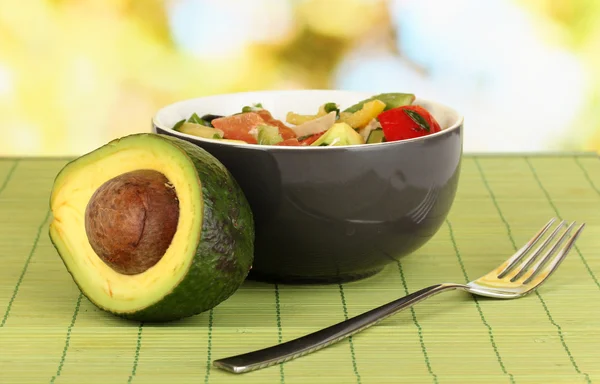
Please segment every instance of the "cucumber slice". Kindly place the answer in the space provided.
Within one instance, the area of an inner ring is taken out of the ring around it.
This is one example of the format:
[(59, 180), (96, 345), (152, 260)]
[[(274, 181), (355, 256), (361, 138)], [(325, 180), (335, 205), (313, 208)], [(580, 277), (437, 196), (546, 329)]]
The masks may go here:
[(385, 111), (391, 109), (406, 105), (409, 105), (413, 103), (415, 99), (415, 94), (399, 93), (383, 93), (374, 96), (368, 99), (362, 101), (345, 109), (344, 112), (349, 112), (353, 113), (361, 109), (365, 103), (376, 99), (384, 102), (386, 105)]
[(179, 121), (172, 127), (173, 130), (178, 131), (182, 124), (183, 124), (187, 121), (184, 119), (183, 119)]
[(258, 144), (265, 145), (274, 145), (284, 140), (279, 132), (278, 127), (267, 125), (261, 125), (257, 127), (257, 138)]
[(345, 123), (335, 123), (329, 130), (313, 143), (310, 146), (331, 146), (354, 145), (364, 144), (364, 140), (362, 136), (353, 129), (352, 127)]
[(185, 122), (173, 130), (175, 130), (179, 132), (200, 137), (213, 139), (214, 138), (223, 138), (224, 132), (221, 130), (194, 123)]
[(382, 128), (372, 129), (366, 141), (367, 144), (372, 144), (386, 142), (383, 130), (381, 129)]

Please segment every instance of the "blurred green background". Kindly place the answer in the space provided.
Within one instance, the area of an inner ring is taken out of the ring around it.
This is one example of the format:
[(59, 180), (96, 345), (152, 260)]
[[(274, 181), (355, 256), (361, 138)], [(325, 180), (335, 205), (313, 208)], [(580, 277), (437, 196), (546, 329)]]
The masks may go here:
[(600, 150), (600, 1), (594, 0), (144, 0), (0, 0), (0, 125), (3, 137), (0, 141), (0, 155), (78, 155), (89, 151), (120, 135), (150, 130), (150, 118), (159, 107), (184, 98), (248, 90), (313, 88), (411, 92), (452, 105), (466, 116), (465, 151), (491, 151)]

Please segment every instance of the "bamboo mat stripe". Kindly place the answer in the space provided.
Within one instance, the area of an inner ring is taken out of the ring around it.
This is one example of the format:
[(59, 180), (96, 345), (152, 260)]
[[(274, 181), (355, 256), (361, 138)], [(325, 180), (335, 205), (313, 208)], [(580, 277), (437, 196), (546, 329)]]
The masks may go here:
[[(164, 326), (127, 322), (97, 310), (76, 288), (46, 235), (50, 219), (48, 200), (53, 178), (68, 159), (6, 158), (0, 160), (0, 383), (289, 383), (600, 383), (600, 282), (600, 158), (593, 154), (466, 156), (455, 203), (443, 227), (428, 244), (374, 276), (357, 282), (323, 286), (299, 286), (248, 282), (228, 300), (213, 309), (195, 317)], [(447, 294), (425, 301), (355, 336), (311, 355), (267, 369), (237, 376), (213, 368), (211, 360), (283, 342), (348, 318), (429, 285), (449, 281), (464, 283), (489, 271), (521, 246), (550, 217), (587, 222), (586, 230), (560, 269), (545, 286), (523, 299), (503, 301), (458, 294)]]
[[(583, 173), (587, 181), (593, 190), (595, 190), (599, 197), (600, 195), (600, 190), (592, 180), (588, 172), (581, 162), (579, 158), (576, 157), (574, 158), (576, 163)], [(547, 194), (547, 198), (550, 199), (548, 195)]]
[[(557, 207), (553, 201), (545, 187), (542, 184), (534, 168), (531, 164), (531, 162), (528, 162), (536, 180), (538, 184), (544, 193), (545, 196), (557, 216), (562, 218), (562, 217)], [(582, 261), (593, 280), (598, 288), (600, 290), (600, 283), (598, 279), (592, 270), (589, 265), (577, 244), (576, 243), (574, 247), (579, 257)], [(600, 198), (600, 191), (591, 179), (586, 169), (582, 165), (580, 160), (575, 156), (575, 160), (578, 166), (582, 171), (586, 179), (590, 186), (596, 193)]]
[[(277, 324), (278, 334), (278, 343), (281, 343), (283, 339), (282, 336), (281, 313), (279, 290), (278, 284), (274, 283), (275, 297), (275, 303)], [(285, 383), (284, 364), (279, 364), (280, 383)]]
[(81, 303), (82, 295), (83, 294), (79, 294), (75, 307), (75, 310), (73, 314), (72, 320), (70, 324), (67, 329), (65, 344), (62, 353), (59, 364), (57, 370), (56, 375), (54, 375), (50, 381), (51, 383), (55, 382), (56, 378), (60, 376), (64, 365), (69, 346), (71, 337), (72, 330), (75, 325), (76, 320), (78, 315)]
[(17, 295), (22, 282), (32, 257), (36, 249), (44, 227), (47, 223), (50, 216), (50, 212), (51, 211), (47, 210), (46, 215), (41, 223), (38, 228), (37, 233), (33, 241), (33, 245), (27, 257), (24, 265), (9, 301), (6, 311), (0, 324), (0, 327), (4, 327), (5, 324), (10, 314), (11, 309), (14, 301)]
[[(427, 348), (425, 342), (423, 334), (423, 330), (417, 318), (416, 313), (414, 307), (409, 308), (411, 315), (412, 321), (417, 330), (418, 334), (419, 341), (427, 369), (428, 373), (432, 378), (434, 383), (438, 383), (438, 379), (437, 374), (433, 371), (429, 357), (427, 352)], [(398, 270), (405, 296), (411, 293), (408, 288), (404, 274), (404, 270), (400, 261), (396, 262)]]
[[(486, 319), (486, 318), (479, 303), (479, 299), (473, 296), (473, 300), (483, 324), (487, 330), (489, 335), (489, 340), (492, 348), (497, 359), (498, 364), (503, 374), (508, 376), (511, 383), (515, 383), (513, 374), (508, 372), (505, 365), (494, 338), (494, 333), (492, 328)], [(450, 238), (452, 244), (462, 272), (464, 276), (464, 283), (467, 283), (471, 280), (466, 271), (466, 269), (459, 250), (456, 241), (450, 221), (446, 220), (446, 223), (448, 227)]]
[[(356, 378), (357, 383), (361, 383), (361, 380), (357, 365), (353, 340), (352, 336), (348, 337), (348, 342), (350, 350), (352, 362), (353, 371)], [(344, 291), (343, 284), (338, 284), (342, 303), (344, 316), (344, 320), (348, 320), (348, 313)]]
[[(139, 323), (136, 344), (135, 355), (132, 367), (131, 373), (127, 381), (129, 383), (131, 383), (136, 373), (140, 353), (143, 328), (143, 323)], [(211, 320), (209, 324), (209, 339), (208, 358), (210, 361), (210, 329), (212, 326), (212, 309), (210, 315)], [(207, 361), (207, 366), (206, 370), (207, 370), (205, 377), (205, 382), (208, 382), (208, 378), (209, 372), (210, 367)]]
[(7, 175), (2, 184), (0, 187), (0, 194), (2, 193), (7, 186), (19, 162), (19, 160), (14, 160), (12, 163), (12, 164), (9, 171), (8, 171)]
[[(548, 202), (554, 211), (557, 217), (563, 219), (558, 209), (554, 203), (547, 190), (543, 185), (534, 167), (530, 161), (526, 159), (528, 165), (531, 170), (534, 177), (537, 183), (542, 191)], [(582, 261), (586, 268), (588, 272), (600, 290), (600, 285), (597, 278), (594, 273), (590, 268), (585, 258), (581, 252), (577, 244), (575, 244), (575, 249), (579, 257)], [(600, 195), (594, 185), (589, 178), (589, 176), (576, 157), (575, 159), (578, 165), (583, 171), (586, 178), (590, 184), (590, 186)], [(508, 223), (505, 224), (508, 225)]]
[[(550, 323), (557, 328), (558, 337), (559, 336), (563, 347), (573, 367), (578, 374), (582, 374), (586, 377), (586, 381), (591, 382), (587, 373), (582, 373), (568, 347), (563, 334), (562, 329), (559, 324), (556, 323), (547, 306), (541, 294), (537, 289), (534, 293), (540, 301), (542, 305)], [(511, 227), (501, 210), (495, 195), (490, 186), (480, 163), (476, 157), (475, 159), (475, 163), (486, 188), (487, 189), (501, 220), (506, 228), (507, 234), (512, 244), (513, 250), (516, 252), (519, 248), (515, 241)], [(539, 179), (536, 172), (529, 159), (524, 158), (532, 172), (533, 176), (540, 187), (544, 192), (547, 198), (549, 198)]]
[[(209, 382), (211, 367), (211, 358), (212, 336), (212, 331), (213, 323), (214, 309), (211, 309), (209, 312), (208, 334), (207, 349), (206, 370), (205, 379), (205, 383)], [(140, 341), (141, 339), (141, 333), (139, 339)]]

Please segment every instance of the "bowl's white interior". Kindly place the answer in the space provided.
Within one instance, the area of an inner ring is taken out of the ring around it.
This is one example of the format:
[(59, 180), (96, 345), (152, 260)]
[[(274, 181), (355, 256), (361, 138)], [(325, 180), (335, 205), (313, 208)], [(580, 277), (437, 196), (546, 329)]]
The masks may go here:
[[(200, 116), (207, 114), (228, 115), (240, 112), (243, 106), (261, 103), (265, 109), (269, 110), (273, 116), (285, 122), (286, 115), (290, 111), (301, 114), (315, 114), (320, 105), (329, 102), (336, 102), (342, 110), (358, 102), (374, 95), (370, 93), (338, 90), (292, 90), (288, 91), (262, 91), (224, 94), (185, 100), (167, 106), (159, 110), (152, 120), (157, 127), (170, 131), (173, 125), (180, 120), (188, 118), (191, 114), (196, 113)], [(462, 123), (463, 117), (450, 107), (433, 101), (417, 98), (415, 103), (424, 107), (436, 118), (443, 130), (449, 130), (457, 127)], [(173, 131), (175, 134), (185, 137), (201, 138)], [(283, 148), (299, 148), (297, 147), (279, 147)]]

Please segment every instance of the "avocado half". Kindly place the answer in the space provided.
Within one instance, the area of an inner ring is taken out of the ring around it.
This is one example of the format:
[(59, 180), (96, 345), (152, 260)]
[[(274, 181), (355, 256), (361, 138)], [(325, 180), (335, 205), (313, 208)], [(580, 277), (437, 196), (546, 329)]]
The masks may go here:
[(67, 164), (56, 177), (50, 199), (53, 220), (50, 225), (49, 236), (68, 271), (83, 294), (98, 308), (127, 319), (150, 322), (172, 321), (198, 314), (214, 307), (232, 295), (244, 281), (252, 265), (254, 246), (254, 224), (251, 209), (241, 189), (226, 168), (208, 152), (181, 139), (153, 133), (141, 133), (117, 139)]

